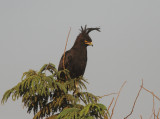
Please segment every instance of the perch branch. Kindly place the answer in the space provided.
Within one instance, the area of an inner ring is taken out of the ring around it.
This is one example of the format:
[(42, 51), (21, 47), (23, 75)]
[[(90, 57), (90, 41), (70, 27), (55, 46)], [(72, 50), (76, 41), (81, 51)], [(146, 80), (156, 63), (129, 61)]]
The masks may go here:
[(65, 70), (64, 60), (65, 62), (65, 54), (68, 41), (71, 29), (71, 26), (67, 37), (65, 48), (64, 50), (63, 61), (63, 67)]

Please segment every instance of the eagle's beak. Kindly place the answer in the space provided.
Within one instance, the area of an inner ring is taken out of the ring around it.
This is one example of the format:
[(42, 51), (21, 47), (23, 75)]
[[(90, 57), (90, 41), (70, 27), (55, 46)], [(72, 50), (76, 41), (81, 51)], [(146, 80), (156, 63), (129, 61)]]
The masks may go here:
[(93, 43), (91, 42), (85, 42), (85, 44), (86, 44), (93, 47)]
[(93, 43), (91, 41), (89, 45), (93, 47)]

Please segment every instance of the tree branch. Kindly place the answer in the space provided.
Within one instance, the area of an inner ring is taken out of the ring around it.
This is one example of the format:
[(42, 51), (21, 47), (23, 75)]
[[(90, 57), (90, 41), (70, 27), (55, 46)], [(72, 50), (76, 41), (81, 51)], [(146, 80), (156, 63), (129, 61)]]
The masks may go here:
[(156, 99), (160, 101), (160, 98), (154, 94), (155, 93), (151, 91), (143, 87), (142, 86), (143, 89), (150, 93), (155, 97), (156, 97)]
[(124, 119), (126, 119), (133, 113), (135, 105), (141, 91), (143, 87), (143, 78), (142, 80), (142, 84), (137, 95), (135, 100), (131, 111)]
[(68, 41), (71, 29), (71, 26), (67, 37), (65, 48), (64, 50), (63, 61), (63, 67), (65, 70), (64, 60), (65, 62), (65, 54)]
[(111, 102), (108, 108), (108, 112), (114, 100), (114, 97), (113, 97)]
[(111, 115), (110, 119), (111, 119), (114, 113), (114, 110), (118, 99), (121, 91), (125, 84), (126, 84), (126, 80), (121, 87), (118, 93), (114, 106), (113, 106)]
[(98, 98), (102, 98), (108, 96), (116, 94), (119, 94), (117, 93), (109, 93), (109, 94), (101, 96), (97, 96)]

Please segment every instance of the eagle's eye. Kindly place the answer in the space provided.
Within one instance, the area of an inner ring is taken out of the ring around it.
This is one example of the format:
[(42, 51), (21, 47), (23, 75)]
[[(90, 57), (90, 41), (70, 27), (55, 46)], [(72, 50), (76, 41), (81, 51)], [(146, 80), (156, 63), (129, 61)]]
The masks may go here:
[(86, 40), (84, 41), (86, 45), (93, 46), (93, 45), (92, 41), (88, 41)]

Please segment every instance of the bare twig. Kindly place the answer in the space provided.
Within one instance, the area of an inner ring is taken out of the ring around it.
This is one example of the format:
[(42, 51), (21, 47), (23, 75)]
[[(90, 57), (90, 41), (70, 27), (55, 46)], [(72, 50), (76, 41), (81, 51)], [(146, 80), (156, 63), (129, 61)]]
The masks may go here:
[(151, 119), (154, 114), (154, 119), (157, 117), (157, 119), (159, 119), (159, 117), (160, 109), (157, 115), (155, 113), (155, 103), (154, 99), (155, 101), (154, 97), (155, 98), (160, 101), (160, 98), (154, 94), (155, 93), (151, 91), (143, 87), (142, 86), (143, 89), (151, 94), (152, 94), (153, 98), (153, 102), (152, 115), (151, 114), (150, 119)]
[(109, 94), (101, 96), (97, 96), (98, 98), (102, 98), (108, 96), (116, 94), (119, 94), (117, 93), (109, 93)]
[(159, 119), (160, 107), (159, 110), (157, 114), (157, 119)]
[[(154, 116), (154, 119), (157, 119), (155, 118), (159, 119), (159, 114), (156, 115), (155, 112), (153, 112), (149, 119), (152, 119), (152, 116)], [(160, 111), (160, 110), (159, 109), (159, 111)], [(158, 111), (158, 113), (159, 113), (159, 112)]]
[(142, 78), (142, 83), (138, 93), (135, 100), (131, 111), (124, 119), (126, 119), (133, 113), (136, 102), (138, 98), (143, 87), (143, 80)]
[(149, 119), (152, 119), (153, 113), (152, 114)]
[(113, 106), (111, 115), (110, 119), (111, 119), (114, 113), (114, 110), (118, 99), (121, 91), (125, 84), (126, 84), (126, 80), (121, 87), (118, 93), (114, 106)]
[(159, 119), (159, 117), (158, 116), (154, 114), (154, 116), (157, 118), (155, 119)]
[(154, 115), (154, 119), (155, 119), (155, 106), (154, 95), (153, 96), (153, 106), (152, 111)]
[(124, 119), (127, 119), (130, 115), (131, 117), (132, 112), (133, 113), (135, 105), (136, 105), (136, 102), (142, 89), (143, 85), (143, 78), (142, 80), (142, 84), (138, 92), (137, 96), (135, 100), (131, 111)]
[[(159, 114), (156, 115), (154, 111), (150, 117), (150, 119), (152, 119), (152, 116), (154, 116), (154, 119), (157, 119), (155, 118), (159, 119)], [(159, 111), (160, 111), (160, 110), (159, 109)], [(158, 113), (159, 113), (159, 112), (158, 111)]]
[(154, 94), (155, 93), (151, 91), (143, 87), (142, 86), (143, 89), (150, 93), (155, 97), (156, 97), (156, 99), (160, 101), (160, 98)]
[(65, 70), (64, 60), (65, 62), (65, 54), (68, 41), (71, 29), (71, 26), (67, 37), (65, 48), (64, 50), (63, 61), (63, 67)]
[(113, 97), (111, 102), (108, 108), (108, 112), (114, 100), (114, 97)]

